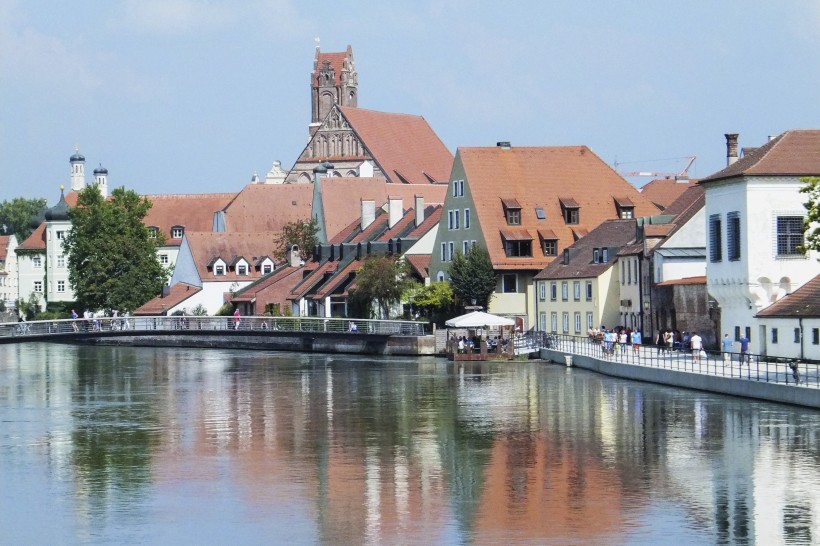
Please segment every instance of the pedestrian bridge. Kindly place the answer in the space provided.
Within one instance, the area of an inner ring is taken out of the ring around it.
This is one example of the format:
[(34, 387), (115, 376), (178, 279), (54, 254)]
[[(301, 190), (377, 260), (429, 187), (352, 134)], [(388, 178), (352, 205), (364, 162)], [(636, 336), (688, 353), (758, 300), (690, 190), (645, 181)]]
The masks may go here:
[(312, 352), (333, 352), (375, 354), (404, 354), (411, 355), (434, 354), (435, 345), (432, 336), (425, 335), (429, 324), (414, 321), (303, 317), (241, 317), (237, 324), (234, 317), (162, 316), (140, 316), (136, 317), (115, 317), (0, 323), (0, 343), (11, 343), (35, 340), (90, 344), (195, 347), (250, 348)]

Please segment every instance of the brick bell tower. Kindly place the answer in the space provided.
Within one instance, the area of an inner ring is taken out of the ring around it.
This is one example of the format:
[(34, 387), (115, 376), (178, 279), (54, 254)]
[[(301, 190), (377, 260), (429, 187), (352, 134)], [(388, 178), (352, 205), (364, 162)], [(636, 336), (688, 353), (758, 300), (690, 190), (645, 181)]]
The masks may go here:
[(352, 47), (348, 45), (345, 52), (322, 53), (317, 44), (315, 54), (313, 71), (311, 75), (311, 107), (312, 113), (309, 128), (309, 135), (312, 137), (335, 103), (342, 106), (357, 107), (358, 89), (358, 78), (352, 51)]

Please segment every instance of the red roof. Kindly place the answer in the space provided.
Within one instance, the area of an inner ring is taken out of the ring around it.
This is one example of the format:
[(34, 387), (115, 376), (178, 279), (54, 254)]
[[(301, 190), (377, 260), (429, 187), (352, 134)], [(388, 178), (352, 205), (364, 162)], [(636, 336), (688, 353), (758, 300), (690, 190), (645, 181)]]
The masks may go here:
[(182, 242), (181, 238), (175, 239), (171, 238), (171, 228), (178, 226), (183, 227), (185, 232), (206, 231), (211, 231), (213, 225), (214, 213), (224, 208), (238, 194), (232, 193), (216, 193), (212, 194), (181, 194), (149, 195), (145, 196), (152, 204), (143, 222), (146, 226), (157, 227), (165, 236), (167, 246), (178, 246)]
[(201, 288), (187, 284), (182, 282), (178, 282), (170, 287), (168, 295), (163, 296), (158, 296), (147, 302), (132, 313), (134, 315), (162, 315), (174, 307), (201, 291)]
[[(261, 277), (263, 273), (256, 271), (254, 265), (259, 258), (270, 257), (272, 261), (275, 249), (274, 234), (270, 233), (197, 232), (186, 232), (185, 237), (201, 280), (218, 282), (233, 281), (252, 281)], [(225, 263), (229, 264), (239, 258), (243, 258), (250, 264), (246, 275), (237, 275), (236, 271), (226, 269), (225, 275), (215, 275), (213, 270), (208, 268), (215, 258), (221, 258)]]
[(642, 195), (661, 208), (664, 209), (677, 199), (688, 188), (696, 184), (695, 180), (656, 179), (643, 186), (640, 191)]

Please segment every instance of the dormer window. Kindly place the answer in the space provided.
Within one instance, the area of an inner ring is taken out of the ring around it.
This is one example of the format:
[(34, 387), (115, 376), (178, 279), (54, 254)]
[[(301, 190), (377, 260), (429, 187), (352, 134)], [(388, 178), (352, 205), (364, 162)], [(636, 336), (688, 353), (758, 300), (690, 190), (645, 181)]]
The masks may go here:
[(574, 225), (579, 224), (580, 220), (579, 209), (580, 211), (580, 206), (573, 198), (559, 198), (565, 223), (569, 225)]
[(546, 230), (538, 230), (538, 233), (544, 255), (545, 256), (557, 256), (558, 238), (552, 230), (544, 229)]
[(225, 274), (225, 266), (220, 264), (221, 265), (216, 265), (214, 269), (214, 274), (217, 276), (224, 276)]
[(608, 262), (608, 248), (593, 248), (593, 263), (600, 264), (604, 264)]
[(171, 228), (171, 238), (176, 239), (181, 239), (183, 236), (184, 232), (184, 228), (181, 226), (175, 226)]
[(236, 268), (237, 275), (241, 276), (245, 276), (248, 274), (246, 265), (238, 265)]
[(509, 225), (521, 225), (521, 206), (517, 200), (513, 198), (509, 198), (507, 199), (502, 199), (503, 206), (507, 223)]
[(154, 226), (152, 226), (148, 228), (148, 237), (151, 239), (156, 239), (158, 236), (158, 228)]
[(532, 235), (525, 229), (506, 229), (501, 231), (501, 235), (504, 243), (505, 253), (507, 257), (532, 257)]
[(634, 217), (634, 203), (628, 198), (619, 198), (614, 198), (616, 206), (616, 211), (619, 218), (624, 219), (630, 219)]

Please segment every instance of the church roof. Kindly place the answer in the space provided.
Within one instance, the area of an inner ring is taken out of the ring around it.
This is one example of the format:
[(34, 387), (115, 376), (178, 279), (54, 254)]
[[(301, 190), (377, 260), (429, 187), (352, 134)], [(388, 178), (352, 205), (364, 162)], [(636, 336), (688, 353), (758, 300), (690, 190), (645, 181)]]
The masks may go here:
[(733, 164), (702, 180), (702, 184), (739, 176), (768, 176), (777, 175), (800, 176), (815, 176), (820, 175), (820, 130), (790, 130), (776, 137), (762, 146), (753, 149)]
[(313, 86), (316, 86), (316, 79), (320, 74), (321, 69), (325, 61), (329, 62), (331, 67), (334, 71), (337, 78), (339, 78), (344, 67), (344, 62), (348, 55), (352, 54), (352, 50), (349, 45), (346, 52), (321, 52), (317, 46), (313, 75)]
[(358, 108), (340, 106), (339, 109), (389, 181), (393, 183), (425, 184), (434, 182), (447, 183), (452, 166), (453, 156), (424, 118), (416, 115), (388, 113)]
[[(614, 197), (629, 199), (634, 205), (633, 217), (657, 215), (659, 209), (586, 146), (555, 146), (551, 147), (497, 147), (459, 148), (456, 159), (463, 167), (466, 185), (474, 205), (478, 224), (481, 228), (492, 263), (496, 269), (541, 269), (553, 260), (555, 256), (545, 256), (540, 250), (539, 231), (551, 230), (558, 241), (558, 249), (567, 248), (605, 220), (619, 217)], [(534, 236), (532, 257), (506, 257), (501, 231), (508, 228), (502, 200), (514, 196), (520, 205), (520, 224), (514, 227), (526, 230)], [(579, 223), (572, 225), (564, 221), (564, 209), (568, 207), (578, 208)], [(539, 219), (536, 209), (543, 209), (544, 219)]]

